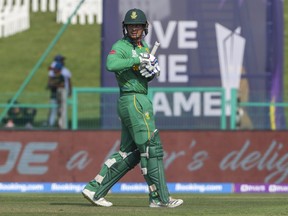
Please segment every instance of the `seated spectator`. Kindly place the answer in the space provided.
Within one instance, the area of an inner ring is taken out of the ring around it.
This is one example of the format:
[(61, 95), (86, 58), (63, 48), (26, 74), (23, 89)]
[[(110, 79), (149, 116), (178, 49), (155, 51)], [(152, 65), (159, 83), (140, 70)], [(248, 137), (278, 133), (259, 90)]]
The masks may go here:
[[(19, 106), (13, 106), (8, 110), (7, 117), (3, 119), (3, 123), (4, 123), (6, 128), (14, 128), (18, 126), (24, 126), (24, 127), (29, 129), (33, 128), (34, 120), (35, 117), (37, 113), (37, 110), (34, 108), (22, 108)], [(15, 105), (20, 104), (16, 101), (12, 104)], [(10, 103), (11, 99), (7, 102)]]

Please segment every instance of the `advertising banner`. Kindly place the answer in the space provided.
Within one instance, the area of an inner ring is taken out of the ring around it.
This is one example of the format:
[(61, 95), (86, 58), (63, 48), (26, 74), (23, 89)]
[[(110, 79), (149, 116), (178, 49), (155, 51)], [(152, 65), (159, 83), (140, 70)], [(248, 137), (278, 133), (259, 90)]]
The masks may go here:
[[(161, 74), (159, 78), (152, 81), (150, 86), (167, 87), (223, 87), (226, 91), (226, 100), (230, 101), (232, 87), (238, 90), (240, 102), (267, 102), (274, 101), (279, 103), (282, 99), (281, 91), (283, 71), (282, 65), (283, 61), (283, 1), (279, 0), (212, 0), (156, 0), (121, 0), (117, 1), (111, 0), (103, 0), (104, 18), (102, 36), (102, 87), (117, 87), (114, 74), (105, 70), (106, 58), (113, 44), (123, 36), (122, 22), (127, 11), (132, 8), (141, 8), (145, 13), (149, 23), (149, 32), (145, 39), (152, 48), (155, 41), (160, 42), (160, 47), (156, 53), (161, 67)], [(220, 103), (219, 93), (196, 92), (188, 93), (178, 92), (170, 93), (156, 92), (153, 98), (153, 103), (158, 124), (160, 129), (176, 129), (179, 124), (181, 128), (194, 129), (219, 129)], [(269, 114), (269, 107), (252, 107), (244, 110), (245, 120), (240, 127), (262, 129), (283, 127), (283, 112)], [(104, 119), (102, 123), (104, 128), (115, 127), (113, 119), (117, 119), (115, 110), (102, 109), (103, 116), (110, 116), (115, 113), (113, 118)], [(230, 116), (230, 108), (227, 104), (226, 116)], [(184, 116), (188, 121), (182, 122), (180, 116)], [(213, 109), (206, 110), (212, 103)], [(170, 118), (174, 124), (167, 124)], [(175, 109), (180, 105), (180, 113)], [(111, 98), (115, 103), (117, 99)], [(259, 113), (253, 116), (252, 113)]]
[[(87, 183), (85, 182), (81, 183), (69, 182), (65, 182), (61, 183), (57, 182), (48, 183), (38, 182), (22, 182), (20, 183), (6, 182), (4, 183), (0, 183), (0, 192), (9, 193), (80, 193), (83, 189)], [(218, 193), (232, 193), (234, 188), (232, 183), (167, 183), (168, 189), (170, 193)], [(149, 191), (148, 187), (146, 183), (116, 183), (110, 190), (111, 193), (148, 193)]]
[[(288, 138), (286, 132), (266, 132), (260, 131), (230, 132), (212, 131), (208, 132), (186, 131), (159, 131), (164, 149), (164, 165), (168, 182), (197, 183), (227, 183), (288, 184)], [(88, 182), (96, 176), (102, 165), (112, 153), (119, 150), (120, 136), (120, 131), (66, 131), (60, 132), (50, 131), (32, 131), (28, 133), (24, 131), (0, 131), (0, 182)], [(119, 182), (145, 182), (138, 165), (132, 170)]]
[(288, 193), (288, 185), (286, 184), (277, 184), (279, 185), (273, 184), (257, 184), (253, 183), (255, 184), (235, 184), (234, 187), (234, 192), (237, 193)]

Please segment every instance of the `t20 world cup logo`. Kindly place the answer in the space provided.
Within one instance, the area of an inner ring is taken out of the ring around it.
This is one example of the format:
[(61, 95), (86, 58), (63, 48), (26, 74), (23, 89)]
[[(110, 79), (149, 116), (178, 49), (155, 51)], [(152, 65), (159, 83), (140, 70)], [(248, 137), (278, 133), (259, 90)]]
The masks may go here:
[[(226, 100), (229, 101), (231, 100), (231, 89), (234, 88), (239, 89), (242, 69), (243, 67), (243, 61), (245, 46), (246, 41), (244, 37), (240, 36), (241, 30), (241, 26), (232, 31), (218, 23), (215, 24), (217, 42), (218, 54), (220, 69), (222, 86), (226, 92)], [(230, 109), (227, 109), (227, 114), (230, 115)]]

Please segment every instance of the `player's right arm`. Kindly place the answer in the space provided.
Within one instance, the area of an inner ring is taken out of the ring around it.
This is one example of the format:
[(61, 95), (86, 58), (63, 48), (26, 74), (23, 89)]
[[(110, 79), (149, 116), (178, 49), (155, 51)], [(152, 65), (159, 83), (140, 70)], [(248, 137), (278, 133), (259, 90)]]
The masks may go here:
[(139, 65), (140, 64), (140, 60), (138, 56), (133, 57), (131, 54), (132, 47), (130, 48), (129, 46), (123, 47), (123, 43), (121, 47), (117, 42), (116, 44), (112, 46), (112, 48), (107, 57), (106, 65), (106, 69), (111, 72), (119, 72), (124, 71), (129, 69), (135, 65)]

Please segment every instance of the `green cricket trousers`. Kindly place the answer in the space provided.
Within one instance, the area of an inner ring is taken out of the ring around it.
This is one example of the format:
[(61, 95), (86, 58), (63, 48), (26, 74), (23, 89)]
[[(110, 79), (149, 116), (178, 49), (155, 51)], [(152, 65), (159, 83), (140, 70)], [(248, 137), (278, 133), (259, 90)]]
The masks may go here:
[(155, 129), (155, 120), (153, 112), (153, 106), (151, 101), (147, 95), (134, 93), (129, 93), (121, 96), (118, 100), (118, 114), (120, 118), (122, 126), (121, 139), (120, 150), (123, 152), (130, 152), (136, 149), (137, 146), (145, 144), (149, 140)]

